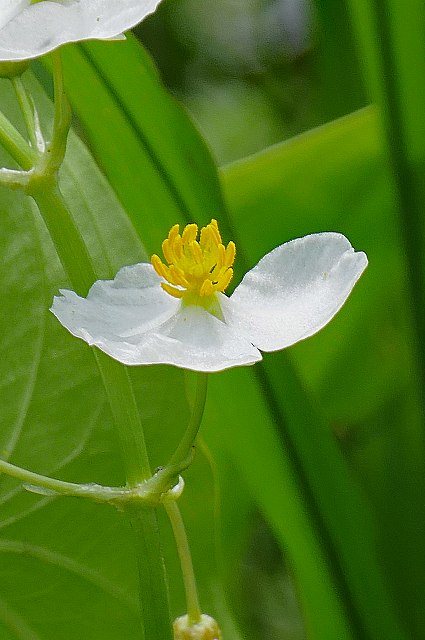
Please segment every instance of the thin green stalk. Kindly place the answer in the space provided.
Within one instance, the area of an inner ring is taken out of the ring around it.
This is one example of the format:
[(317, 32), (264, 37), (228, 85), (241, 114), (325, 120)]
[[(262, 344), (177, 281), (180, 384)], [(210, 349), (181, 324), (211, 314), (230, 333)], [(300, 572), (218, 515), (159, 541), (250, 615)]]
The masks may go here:
[(164, 506), (171, 523), (180, 561), (185, 589), (187, 613), (190, 625), (198, 624), (201, 620), (201, 612), (193, 566), (188, 540), (182, 516), (177, 503), (174, 501), (164, 501)]
[(25, 170), (30, 170), (34, 165), (37, 160), (37, 155), (20, 133), (15, 128), (2, 112), (0, 110), (0, 143), (16, 162), (21, 167)]
[(14, 170), (5, 168), (0, 168), (0, 184), (13, 190), (24, 190), (28, 182), (28, 176), (26, 172), (18, 170)]
[[(64, 269), (68, 276), (72, 286), (79, 295), (86, 295), (90, 287), (97, 278), (93, 264), (83, 239), (64, 201), (55, 177), (39, 177), (27, 190), (35, 201), (51, 236)], [(143, 431), (132, 388), (126, 368), (108, 357), (103, 357), (96, 352), (96, 357), (121, 440), (123, 457), (125, 461), (127, 482), (131, 485), (137, 484), (151, 475)]]
[(177, 448), (169, 461), (168, 465), (174, 465), (187, 458), (192, 447), (200, 427), (204, 411), (206, 399), (208, 377), (207, 373), (198, 372), (197, 375), (195, 398), (189, 423), (183, 436)]
[(38, 142), (36, 132), (34, 113), (34, 107), (24, 85), (20, 76), (17, 76), (11, 79), (11, 80), (25, 123), (29, 139), (30, 139), (32, 150), (38, 150)]
[(162, 551), (160, 547), (160, 540), (156, 509), (141, 509), (131, 508), (130, 513), (130, 521), (133, 532), (136, 549), (139, 575), (139, 587), (141, 611), (144, 627), (143, 640), (172, 640), (171, 621), (168, 598), (168, 591), (164, 581), (164, 568), (162, 560)]
[(94, 353), (101, 373), (105, 388), (121, 441), (121, 446), (126, 463), (126, 477), (128, 486), (134, 486), (147, 479), (152, 475), (142, 427), (138, 410), (127, 368), (95, 348)]
[(59, 258), (74, 290), (80, 295), (86, 295), (90, 287), (96, 279), (95, 270), (87, 249), (80, 232), (73, 219), (65, 203), (58, 187), (56, 177), (38, 180), (28, 188), (28, 193), (32, 196), (36, 203), (58, 253)]
[[(145, 508), (139, 511), (132, 511), (131, 523), (134, 531), (137, 559), (139, 570), (139, 594), (145, 640), (171, 640), (171, 629), (168, 611), (168, 591), (159, 538), (156, 508)], [(101, 352), (94, 350), (119, 435), (126, 473), (127, 485), (131, 487), (149, 477), (150, 469), (143, 431), (127, 369)], [(74, 288), (84, 295), (97, 276), (82, 238), (64, 202), (56, 184), (52, 184), (52, 189), (36, 189), (32, 194), (45, 221), (56, 247), (58, 254)]]
[(54, 104), (55, 108), (54, 115), (52, 140), (50, 148), (50, 161), (57, 169), (61, 164), (65, 155), (67, 136), (71, 125), (72, 117), (71, 109), (64, 88), (62, 64), (59, 50), (52, 51), (54, 88)]
[(44, 490), (52, 494), (59, 493), (67, 495), (75, 495), (75, 491), (78, 491), (80, 488), (86, 486), (59, 480), (36, 473), (32, 472), (10, 463), (4, 460), (0, 460), (0, 472), (17, 479), (32, 486), (40, 488), (40, 492)]

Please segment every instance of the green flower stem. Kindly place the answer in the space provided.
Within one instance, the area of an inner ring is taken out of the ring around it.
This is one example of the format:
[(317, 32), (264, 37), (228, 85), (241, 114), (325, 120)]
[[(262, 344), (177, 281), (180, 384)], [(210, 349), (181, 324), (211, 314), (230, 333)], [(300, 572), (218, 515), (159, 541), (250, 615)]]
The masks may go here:
[(53, 167), (58, 169), (62, 163), (66, 150), (66, 142), (72, 119), (72, 112), (64, 88), (62, 64), (59, 50), (52, 51), (53, 68), (54, 90), (54, 103), (55, 107), (54, 116), (52, 141), (50, 147), (49, 163)]
[(139, 414), (127, 368), (97, 349), (93, 349), (100, 370), (110, 405), (121, 438), (121, 446), (126, 463), (126, 477), (128, 486), (132, 487), (147, 479), (151, 476), (150, 465)]
[[(69, 278), (71, 285), (79, 295), (86, 295), (90, 287), (97, 278), (96, 272), (82, 237), (64, 201), (55, 176), (34, 175), (28, 177), (27, 193), (32, 196), (36, 203), (54, 244), (63, 267)], [(126, 477), (130, 487), (150, 477), (151, 473), (143, 431), (127, 368), (94, 349), (96, 358), (120, 437), (123, 457), (126, 468)]]
[(144, 640), (172, 640), (172, 632), (171, 619), (168, 598), (168, 591), (164, 584), (164, 571), (156, 509), (149, 509), (132, 507), (126, 510), (130, 515), (130, 521), (134, 536), (137, 555), (139, 578), (139, 589), (142, 618), (144, 625)]
[(15, 128), (2, 112), (0, 112), (0, 143), (17, 163), (22, 168), (25, 170), (30, 170), (37, 161), (38, 156), (19, 132)]
[(186, 604), (189, 623), (195, 625), (201, 621), (201, 612), (190, 549), (184, 524), (177, 502), (165, 500), (164, 506), (172, 526), (173, 531), (180, 560), (186, 596)]
[(11, 80), (25, 123), (29, 139), (30, 139), (32, 150), (38, 150), (38, 142), (37, 138), (34, 114), (34, 107), (20, 76), (17, 76), (11, 79)]
[(207, 389), (208, 375), (207, 373), (198, 372), (197, 375), (195, 397), (190, 420), (182, 439), (167, 465), (174, 465), (187, 458), (196, 438), (202, 419), (205, 406)]
[(54, 496), (59, 495), (77, 497), (86, 497), (98, 502), (103, 502), (120, 503), (132, 499), (133, 496), (142, 500), (149, 496), (149, 491), (143, 490), (141, 486), (138, 492), (122, 487), (111, 487), (94, 484), (80, 484), (63, 481), (36, 473), (27, 470), (0, 459), (0, 472), (20, 480), (25, 483), (25, 488), (31, 492)]
[(62, 197), (55, 176), (43, 177), (34, 176), (27, 188), (27, 193), (32, 196), (36, 203), (58, 253), (59, 258), (72, 286), (79, 295), (86, 295), (90, 287), (97, 278), (93, 264), (81, 235)]
[(75, 492), (79, 492), (80, 488), (86, 486), (62, 481), (36, 473), (27, 470), (3, 460), (0, 460), (0, 472), (17, 479), (32, 486), (37, 487), (41, 490), (45, 489), (46, 492), (59, 493), (66, 495), (75, 495)]
[[(139, 571), (139, 593), (144, 633), (144, 640), (171, 640), (171, 630), (168, 600), (168, 591), (160, 544), (156, 508), (152, 507), (132, 512), (131, 520), (132, 528), (135, 533), (135, 541)], [(104, 354), (94, 350), (119, 435), (126, 472), (127, 485), (131, 488), (150, 476), (150, 468), (143, 431), (127, 369)], [(73, 286), (79, 294), (85, 294), (97, 276), (81, 236), (65, 204), (55, 181), (49, 189), (45, 179), (28, 190), (36, 202), (52, 237), (63, 266), (67, 272)]]

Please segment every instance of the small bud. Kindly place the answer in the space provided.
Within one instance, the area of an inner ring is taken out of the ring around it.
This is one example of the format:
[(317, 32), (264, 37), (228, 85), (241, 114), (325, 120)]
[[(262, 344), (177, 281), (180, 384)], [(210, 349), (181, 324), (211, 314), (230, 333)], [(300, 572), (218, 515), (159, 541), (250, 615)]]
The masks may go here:
[(22, 75), (29, 65), (31, 60), (24, 60), (22, 61), (6, 61), (0, 62), (0, 78), (8, 78), (10, 79)]
[(211, 617), (202, 613), (200, 621), (194, 624), (191, 624), (187, 615), (182, 616), (176, 619), (173, 624), (174, 632), (174, 640), (222, 640), (222, 637), (220, 629), (216, 621)]

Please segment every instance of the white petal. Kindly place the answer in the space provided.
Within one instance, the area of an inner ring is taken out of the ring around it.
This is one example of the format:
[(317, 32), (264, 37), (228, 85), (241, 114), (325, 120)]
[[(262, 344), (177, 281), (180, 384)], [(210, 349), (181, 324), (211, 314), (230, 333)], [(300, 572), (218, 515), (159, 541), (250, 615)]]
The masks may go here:
[(202, 308), (195, 306), (183, 306), (180, 301), (163, 291), (160, 285), (161, 281), (149, 263), (122, 268), (113, 281), (97, 281), (91, 289), (86, 299), (80, 297), (71, 291), (62, 291), (63, 296), (55, 298), (51, 310), (62, 324), (74, 335), (97, 347), (115, 359), (127, 365), (168, 364), (198, 371), (219, 371), (230, 367), (251, 364), (261, 359), (261, 354), (249, 341)]
[(367, 264), (367, 256), (362, 252), (355, 252), (348, 240), (339, 233), (319, 233), (289, 242), (278, 247), (262, 258), (256, 266), (246, 274), (241, 283), (227, 301), (221, 302), (226, 322), (249, 337), (253, 344), (263, 351), (272, 351), (282, 349), (314, 334), (327, 324), (342, 306)]
[(20, 13), (30, 4), (30, 0), (0, 0), (0, 29), (15, 16)]
[(66, 328), (74, 335), (83, 339), (90, 344), (96, 344), (100, 340), (118, 341), (132, 338), (162, 324), (175, 313), (180, 302), (167, 294), (160, 286), (161, 281), (150, 264), (142, 263), (122, 268), (113, 281), (100, 280), (94, 283), (89, 292), (87, 298), (82, 298), (72, 291), (62, 290), (62, 297), (55, 297), (51, 310), (61, 323)]
[[(140, 22), (157, 8), (160, 0), (61, 0), (51, 1), (46, 0), (26, 7), (16, 15), (11, 11), (9, 17), (11, 18), (0, 31), (0, 61), (31, 59), (46, 53), (65, 43), (94, 39), (108, 39), (115, 38)], [(9, 0), (1, 0), (5, 5), (0, 5), (0, 26), (3, 9), (5, 17), (9, 4)], [(29, 2), (21, 2), (21, 8)]]
[(97, 345), (113, 357), (126, 364), (134, 365), (149, 364), (170, 364), (178, 367), (196, 371), (211, 372), (220, 371), (232, 367), (252, 364), (261, 359), (261, 354), (247, 339), (239, 335), (226, 325), (201, 307), (192, 305), (188, 306), (182, 305), (178, 312), (159, 327), (140, 336), (135, 337), (131, 347), (127, 344), (122, 347), (122, 351), (118, 345)]

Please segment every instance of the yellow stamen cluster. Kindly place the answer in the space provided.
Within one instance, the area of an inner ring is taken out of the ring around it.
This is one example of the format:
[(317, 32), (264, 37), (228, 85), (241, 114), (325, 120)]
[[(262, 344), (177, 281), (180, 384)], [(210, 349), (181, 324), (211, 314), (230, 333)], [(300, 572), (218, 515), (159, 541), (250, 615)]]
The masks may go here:
[(232, 266), (236, 255), (236, 248), (234, 242), (229, 242), (226, 248), (223, 244), (216, 220), (212, 219), (210, 223), (204, 227), (198, 232), (197, 224), (188, 224), (180, 235), (179, 224), (174, 225), (162, 245), (163, 254), (170, 266), (165, 265), (157, 255), (152, 255), (151, 262), (157, 274), (168, 281), (161, 283), (162, 288), (173, 297), (182, 298), (188, 303), (203, 304), (216, 292), (223, 292), (231, 281), (233, 274)]

